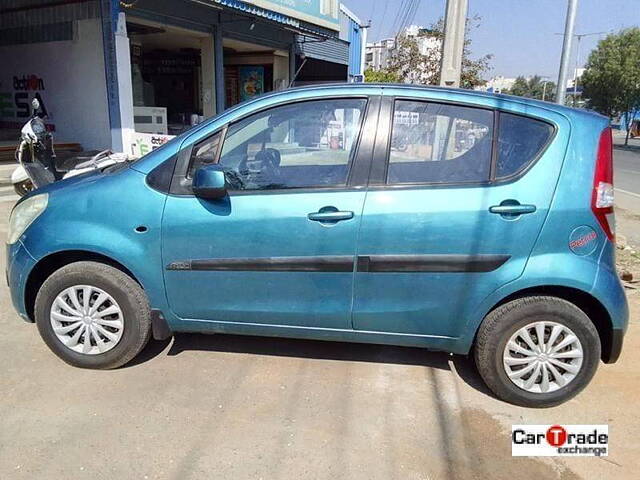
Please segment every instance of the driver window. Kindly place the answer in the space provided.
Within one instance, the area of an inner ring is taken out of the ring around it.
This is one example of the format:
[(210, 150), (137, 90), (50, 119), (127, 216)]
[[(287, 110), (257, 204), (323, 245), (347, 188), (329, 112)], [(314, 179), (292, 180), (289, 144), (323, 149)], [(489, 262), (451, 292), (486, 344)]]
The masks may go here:
[(356, 147), (366, 103), (365, 99), (333, 99), (329, 100), (302, 102), (274, 108), (248, 117), (229, 127), (222, 148), (219, 164), (224, 166), (230, 190), (255, 190), (339, 186), (346, 184), (350, 162)]

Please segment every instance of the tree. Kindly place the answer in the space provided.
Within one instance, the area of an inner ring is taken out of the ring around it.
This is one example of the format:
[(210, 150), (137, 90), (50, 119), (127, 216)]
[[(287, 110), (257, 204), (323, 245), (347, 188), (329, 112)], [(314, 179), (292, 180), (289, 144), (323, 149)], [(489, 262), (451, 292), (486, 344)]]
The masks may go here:
[[(420, 29), (417, 34), (409, 35), (406, 31), (399, 35), (386, 71), (393, 80), (407, 83), (429, 85), (438, 85), (440, 80), (440, 71), (441, 53), (444, 36), (444, 22), (442, 18), (427, 29)], [(461, 83), (462, 88), (472, 89), (485, 83), (481, 76), (490, 69), (489, 62), (493, 55), (487, 55), (475, 60), (471, 58), (471, 40), (469, 34), (472, 28), (478, 28), (480, 17), (467, 18), (462, 64)]]
[(589, 107), (611, 118), (617, 115), (628, 113), (627, 118), (625, 145), (628, 144), (629, 132), (634, 117), (630, 113), (640, 108), (640, 28), (635, 27), (623, 30), (617, 34), (612, 34), (601, 40), (589, 56), (584, 74), (582, 75), (583, 93)]
[(364, 72), (366, 82), (379, 83), (396, 83), (400, 82), (400, 79), (396, 73), (387, 69), (376, 70), (369, 68)]
[(529, 98), (539, 99), (552, 100), (555, 87), (555, 83), (553, 82), (542, 80), (541, 76), (535, 75), (535, 76), (528, 78), (521, 76), (517, 77), (514, 83), (510, 89), (503, 93)]

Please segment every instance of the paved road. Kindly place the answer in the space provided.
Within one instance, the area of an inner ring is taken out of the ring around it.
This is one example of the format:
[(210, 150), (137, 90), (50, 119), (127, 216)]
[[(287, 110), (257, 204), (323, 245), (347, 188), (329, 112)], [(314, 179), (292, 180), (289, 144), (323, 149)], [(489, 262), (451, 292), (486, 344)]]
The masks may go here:
[[(483, 386), (471, 364), (466, 358), (410, 348), (218, 335), (214, 336), (179, 335), (171, 341), (151, 343), (136, 362), (119, 370), (102, 372), (76, 369), (61, 362), (47, 350), (33, 325), (22, 322), (10, 307), (9, 293), (3, 281), (0, 285), (0, 479), (262, 479), (480, 479), (521, 479), (636, 478), (640, 467), (640, 420), (636, 406), (640, 391), (640, 293), (632, 297), (632, 321), (620, 363), (602, 366), (586, 392), (564, 405), (543, 411), (518, 408), (494, 399)], [(511, 458), (510, 447), (511, 424), (556, 424), (609, 424), (612, 452), (608, 458)], [(0, 237), (4, 237), (11, 202), (0, 202)], [(0, 249), (0, 269), (4, 269), (4, 249)]]
[(640, 146), (626, 149), (621, 146), (617, 146), (614, 150), (614, 181), (617, 190), (640, 197)]
[(636, 247), (640, 247), (640, 139), (631, 139), (628, 147), (621, 145), (623, 139), (615, 138), (616, 145), (614, 149), (614, 174), (617, 232), (626, 238), (628, 242)]

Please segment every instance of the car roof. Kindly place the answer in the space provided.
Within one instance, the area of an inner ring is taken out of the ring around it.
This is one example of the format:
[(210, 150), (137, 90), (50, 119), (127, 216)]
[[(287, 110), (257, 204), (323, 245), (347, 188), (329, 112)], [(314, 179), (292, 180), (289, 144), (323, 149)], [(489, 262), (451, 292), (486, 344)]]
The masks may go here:
[(407, 92), (433, 92), (448, 93), (467, 96), (471, 98), (499, 100), (518, 104), (538, 107), (557, 112), (572, 117), (585, 115), (606, 118), (594, 111), (569, 107), (551, 102), (517, 96), (467, 89), (437, 86), (433, 85), (421, 85), (398, 83), (353, 83), (343, 82), (341, 83), (334, 83), (311, 85), (295, 87), (277, 92), (273, 92), (257, 97), (274, 96), (293, 91), (320, 91), (324, 92), (339, 91), (343, 92), (346, 90), (356, 92), (361, 89), (380, 88), (384, 90), (403, 90)]

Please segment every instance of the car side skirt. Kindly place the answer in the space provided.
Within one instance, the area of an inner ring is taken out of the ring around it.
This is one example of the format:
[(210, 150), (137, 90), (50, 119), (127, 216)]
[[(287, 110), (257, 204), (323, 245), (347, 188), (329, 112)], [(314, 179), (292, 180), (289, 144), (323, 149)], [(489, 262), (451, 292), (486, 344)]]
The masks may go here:
[(397, 334), (385, 332), (369, 331), (346, 329), (333, 329), (279, 325), (186, 319), (182, 319), (173, 325), (172, 332), (189, 332), (210, 334), (221, 333), (226, 334), (292, 338), (303, 339), (389, 345), (417, 347), (435, 351), (441, 351), (465, 355), (469, 352), (457, 337), (423, 335)]

